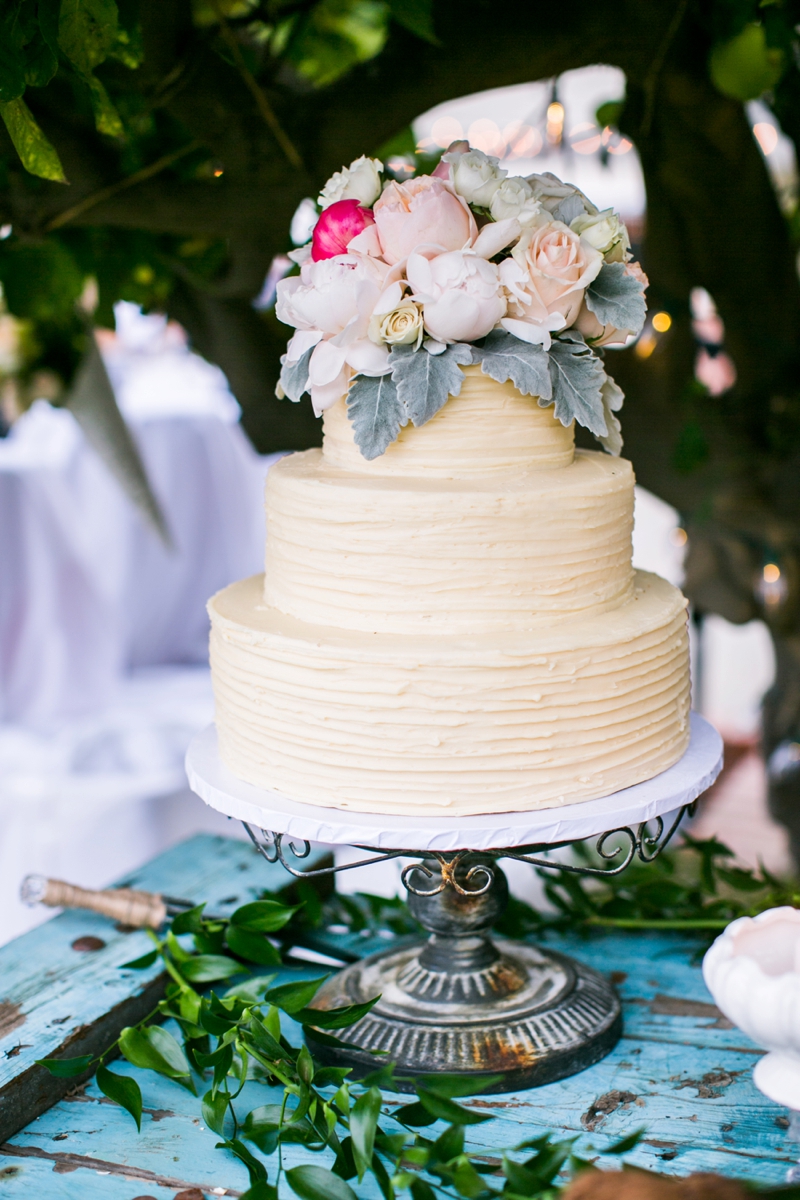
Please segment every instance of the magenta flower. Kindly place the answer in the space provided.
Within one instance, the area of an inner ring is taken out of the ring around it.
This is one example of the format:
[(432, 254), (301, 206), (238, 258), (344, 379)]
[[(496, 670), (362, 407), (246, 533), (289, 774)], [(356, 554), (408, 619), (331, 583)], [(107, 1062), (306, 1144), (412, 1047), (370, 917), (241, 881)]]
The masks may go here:
[(357, 199), (343, 199), (330, 204), (321, 214), (312, 234), (312, 260), (319, 261), (345, 253), (351, 240), (375, 222), (372, 211), (361, 206)]

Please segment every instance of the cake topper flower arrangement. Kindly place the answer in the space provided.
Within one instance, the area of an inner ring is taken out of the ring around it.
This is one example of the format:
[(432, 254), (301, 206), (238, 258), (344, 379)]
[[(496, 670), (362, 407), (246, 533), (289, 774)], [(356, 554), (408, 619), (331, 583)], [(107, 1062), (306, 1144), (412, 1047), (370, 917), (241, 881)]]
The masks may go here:
[(431, 419), (464, 382), (461, 366), (480, 363), (485, 374), (549, 405), (565, 427), (575, 420), (589, 429), (609, 452), (619, 454), (622, 441), (617, 417), (624, 394), (606, 373), (600, 349), (638, 335), (644, 325), (646, 276), (632, 257), (627, 230), (614, 210), (599, 211), (578, 189), (548, 173), (523, 178), (508, 175), (494, 158), (455, 142), (432, 173), (400, 182), (384, 179), (382, 162), (363, 156), (330, 178), (319, 197), (321, 212), (309, 244), (292, 254), (301, 272), (278, 283), (277, 317), (296, 330), (283, 357), (278, 393), (296, 401), (309, 391), (317, 416), (345, 395), (356, 442), (366, 459), (378, 458), (410, 420), (417, 427)]

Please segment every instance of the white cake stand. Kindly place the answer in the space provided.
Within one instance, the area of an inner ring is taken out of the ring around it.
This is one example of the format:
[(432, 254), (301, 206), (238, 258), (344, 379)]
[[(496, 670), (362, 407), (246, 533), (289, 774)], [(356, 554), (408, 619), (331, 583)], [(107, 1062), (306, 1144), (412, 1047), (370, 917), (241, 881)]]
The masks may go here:
[[(584, 1069), (610, 1052), (622, 1030), (620, 1002), (607, 978), (571, 958), (523, 942), (489, 937), (508, 900), (507, 883), (496, 861), (509, 857), (536, 866), (598, 876), (620, 874), (634, 858), (651, 862), (667, 844), (693, 802), (715, 781), (722, 767), (722, 740), (710, 723), (692, 713), (690, 746), (678, 763), (652, 779), (603, 798), (538, 811), (465, 817), (380, 815), (311, 805), (239, 781), (221, 762), (213, 725), (197, 736), (188, 749), (186, 765), (190, 786), (209, 806), (242, 821), (259, 852), (297, 877), (325, 875), (403, 856), (419, 859), (401, 872), (411, 911), (430, 936), (405, 942), (349, 966), (326, 982), (315, 998), (315, 1007), (330, 1008), (382, 997), (370, 1013), (346, 1031), (346, 1044), (333, 1045), (309, 1027), (305, 1035), (320, 1061), (352, 1067), (356, 1078), (388, 1060), (396, 1064), (399, 1080), (445, 1071), (475, 1078), (476, 1090), (503, 1091), (539, 1085)], [(370, 856), (352, 864), (303, 871), (300, 865), (313, 841), (360, 847)], [(550, 850), (595, 837), (597, 853), (609, 866), (575, 865), (541, 857)]]

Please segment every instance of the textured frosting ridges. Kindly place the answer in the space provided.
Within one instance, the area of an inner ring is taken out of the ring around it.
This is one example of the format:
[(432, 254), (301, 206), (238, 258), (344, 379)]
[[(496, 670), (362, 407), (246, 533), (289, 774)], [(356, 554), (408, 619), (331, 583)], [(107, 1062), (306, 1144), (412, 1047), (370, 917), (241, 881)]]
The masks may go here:
[(238, 778), (314, 804), (371, 811), (447, 811), (457, 814), (530, 810), (608, 794), (656, 775), (676, 761), (688, 745), (689, 682), (685, 601), (677, 590), (658, 577), (638, 572), (632, 597), (611, 611), (556, 624), (533, 633), (441, 638), (362, 634), (303, 623), (264, 604), (261, 576), (230, 586), (209, 602), (212, 622), (211, 656), (221, 754)]
[[(321, 451), (314, 450), (284, 458), (269, 473), (267, 487), (267, 545), (265, 602), (308, 623), (372, 632), (486, 633), (530, 629), (583, 614), (600, 613), (628, 599), (632, 590), (631, 545), (634, 476), (629, 463), (595, 451), (579, 451), (564, 469), (513, 471), (447, 479), (435, 475), (378, 477), (337, 469)], [(538, 426), (543, 417), (571, 439), (571, 434), (532, 400), (514, 395), (527, 405), (529, 421)]]
[(573, 459), (574, 427), (565, 428), (555, 418), (553, 405), (542, 409), (535, 398), (522, 396), (511, 383), (499, 384), (483, 374), (479, 366), (464, 368), (465, 379), (458, 397), (451, 397), (440, 411), (420, 429), (408, 423), (382, 456), (372, 461), (364, 459), (354, 441), (344, 398), (324, 413), (323, 453), (329, 465), (364, 475), (420, 475), (453, 478), (466, 474), (481, 475), (507, 471), (565, 467)]

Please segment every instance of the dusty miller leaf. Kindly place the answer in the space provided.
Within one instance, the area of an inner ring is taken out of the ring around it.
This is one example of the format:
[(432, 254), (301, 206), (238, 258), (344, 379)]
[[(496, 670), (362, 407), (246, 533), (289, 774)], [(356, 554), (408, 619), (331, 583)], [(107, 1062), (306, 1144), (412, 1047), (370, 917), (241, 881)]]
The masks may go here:
[(620, 422), (615, 414), (622, 406), (624, 399), (624, 394), (614, 380), (607, 376), (601, 388), (601, 392), (605, 419), (608, 430), (608, 434), (598, 439), (605, 450), (613, 456), (619, 456), (623, 445)]
[(568, 225), (578, 216), (585, 212), (585, 207), (580, 196), (574, 193), (561, 200), (552, 213), (553, 219)]
[(315, 347), (311, 346), (296, 362), (290, 364), (286, 362), (287, 355), (282, 356), (282, 364), (280, 376), (280, 383), (287, 398), (295, 402), (299, 401), (308, 388), (309, 365), (311, 356)]
[(554, 340), (548, 355), (550, 376), (552, 384), (552, 399), (555, 404), (555, 415), (566, 428), (575, 419), (598, 437), (608, 436), (608, 429), (605, 420), (601, 388), (606, 378), (601, 361), (591, 350), (580, 335), (570, 331), (568, 335)]
[(638, 335), (643, 327), (646, 313), (646, 304), (642, 285), (633, 277), (625, 273), (625, 265), (621, 263), (605, 263), (585, 294), (586, 305), (602, 325), (612, 325), (619, 330), (626, 330)]
[(536, 396), (549, 401), (552, 397), (552, 385), (548, 368), (548, 357), (542, 346), (527, 343), (504, 330), (493, 330), (486, 338), (482, 347), (474, 347), (475, 354), (480, 358), (483, 373), (500, 383), (510, 381), (524, 395)]
[(443, 406), (449, 397), (458, 395), (465, 379), (458, 364), (469, 365), (473, 359), (471, 346), (457, 343), (448, 346), (442, 354), (432, 355), (424, 349), (415, 350), (409, 346), (394, 346), (389, 360), (398, 398), (414, 425), (418, 427), (428, 422)]
[(25, 169), (30, 173), (45, 179), (63, 183), (67, 182), (57, 151), (46, 137), (23, 100), (19, 98), (6, 103), (0, 103), (0, 113), (7, 129), (11, 140)]
[(358, 375), (351, 385), (347, 398), (347, 408), (348, 416), (354, 428), (355, 440), (363, 456), (368, 460), (375, 459), (384, 453), (388, 445), (397, 439), (400, 428), (408, 423), (408, 412), (399, 397), (397, 385), (389, 374), (376, 378)]

